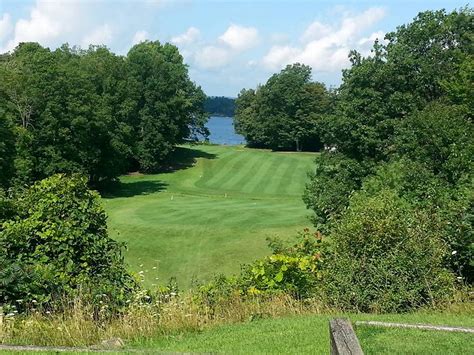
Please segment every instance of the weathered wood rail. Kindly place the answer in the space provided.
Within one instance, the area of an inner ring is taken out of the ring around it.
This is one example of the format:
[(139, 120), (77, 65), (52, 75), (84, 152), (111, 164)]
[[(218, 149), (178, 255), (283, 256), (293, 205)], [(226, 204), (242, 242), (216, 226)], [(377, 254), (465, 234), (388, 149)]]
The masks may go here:
[(474, 328), (467, 327), (449, 326), (440, 325), (422, 324), (414, 324), (394, 323), (390, 322), (370, 321), (356, 321), (355, 324), (358, 325), (364, 325), (384, 327), (395, 328), (406, 328), (428, 330), (432, 330), (453, 332), (457, 332), (474, 333)]
[(330, 343), (330, 355), (363, 355), (363, 352), (357, 337), (352, 327), (351, 323), (347, 320), (338, 318), (339, 319), (333, 319), (329, 321)]

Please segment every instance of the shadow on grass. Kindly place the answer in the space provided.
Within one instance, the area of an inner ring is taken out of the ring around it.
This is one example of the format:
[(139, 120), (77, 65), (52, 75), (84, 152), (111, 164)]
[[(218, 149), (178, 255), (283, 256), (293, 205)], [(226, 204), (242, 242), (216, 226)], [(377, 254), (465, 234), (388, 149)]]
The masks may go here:
[(192, 167), (195, 163), (197, 158), (214, 159), (216, 158), (216, 154), (208, 153), (198, 149), (181, 147), (177, 147), (175, 151), (174, 151), (163, 165), (159, 172), (174, 172), (180, 170), (186, 169)]
[(109, 184), (106, 189), (101, 192), (102, 196), (106, 198), (118, 198), (138, 196), (143, 195), (147, 195), (165, 190), (168, 184), (165, 183), (165, 182), (153, 180), (136, 180), (138, 181), (123, 182), (117, 181)]
[[(159, 192), (164, 190), (167, 188), (168, 184), (162, 181), (156, 180), (151, 180), (142, 179), (138, 180), (124, 182), (118, 181), (110, 182), (100, 188), (101, 195), (106, 198), (119, 198), (146, 195)], [(161, 169), (152, 173), (170, 173), (192, 167), (196, 162), (197, 158), (213, 159), (217, 158), (215, 154), (208, 153), (198, 149), (182, 147), (177, 147), (175, 150), (163, 165)]]

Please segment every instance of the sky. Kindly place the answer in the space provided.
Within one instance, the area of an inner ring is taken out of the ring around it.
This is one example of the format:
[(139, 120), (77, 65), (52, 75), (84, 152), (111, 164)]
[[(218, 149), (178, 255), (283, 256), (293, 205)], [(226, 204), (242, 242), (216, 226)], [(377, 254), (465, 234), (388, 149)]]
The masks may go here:
[(352, 48), (368, 56), (374, 39), (383, 40), (385, 33), (395, 30), (397, 26), (410, 22), (420, 11), (442, 9), (452, 10), (468, 5), (467, 0), (395, 1), (325, 1), (257, 0), (253, 1), (133, 0), (0, 0), (0, 53), (13, 50), (19, 42), (34, 41), (52, 49), (66, 43), (87, 48), (89, 44), (105, 45), (116, 53), (125, 55), (133, 45), (145, 40), (173, 43), (178, 47), (189, 69), (189, 75), (208, 95), (236, 97), (242, 88), (253, 88), (266, 82), (270, 75), (295, 62), (307, 64), (313, 68), (313, 79), (324, 83), (329, 87), (339, 86), (341, 79), (341, 70), (349, 66), (347, 55)]

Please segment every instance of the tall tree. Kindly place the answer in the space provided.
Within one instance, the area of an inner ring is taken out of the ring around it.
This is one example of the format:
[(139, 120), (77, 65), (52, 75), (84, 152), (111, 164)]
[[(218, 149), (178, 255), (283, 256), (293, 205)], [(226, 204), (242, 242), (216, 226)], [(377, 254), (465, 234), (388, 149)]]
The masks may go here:
[(323, 115), (329, 114), (331, 103), (329, 94), (323, 84), (311, 81), (311, 67), (300, 64), (293, 64), (288, 66), (279, 73), (271, 76), (266, 84), (253, 91), (244, 90), (238, 95), (235, 121), (238, 132), (244, 135), (250, 144), (265, 146), (275, 149), (291, 149), (302, 150), (305, 146), (313, 149), (319, 147), (320, 143), (318, 127)]
[(163, 45), (157, 42), (143, 42), (133, 47), (127, 55), (127, 62), (129, 67), (131, 84), (135, 93), (137, 102), (136, 113), (131, 125), (134, 129), (137, 143), (135, 150), (135, 156), (141, 168), (146, 171), (156, 170), (167, 156), (173, 151), (175, 145), (190, 135), (192, 127), (203, 129), (206, 117), (203, 107), (203, 103), (205, 99), (201, 89), (189, 80), (187, 69), (180, 54), (175, 46), (168, 44)]

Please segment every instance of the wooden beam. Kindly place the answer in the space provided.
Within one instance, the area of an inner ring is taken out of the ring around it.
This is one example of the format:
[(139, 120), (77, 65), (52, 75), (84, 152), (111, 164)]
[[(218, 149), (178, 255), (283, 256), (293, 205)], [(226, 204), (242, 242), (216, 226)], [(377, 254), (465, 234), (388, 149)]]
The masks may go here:
[(363, 355), (363, 352), (356, 335), (353, 329), (351, 324), (348, 320), (344, 319), (333, 319), (329, 321), (330, 341), (330, 351), (331, 355)]
[(427, 330), (435, 330), (442, 331), (457, 332), (474, 333), (474, 328), (467, 327), (449, 326), (438, 325), (424, 324), (413, 324), (393, 323), (389, 322), (369, 321), (356, 321), (355, 324), (358, 325), (365, 325), (385, 327), (402, 328), (409, 328)]

